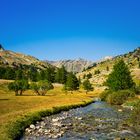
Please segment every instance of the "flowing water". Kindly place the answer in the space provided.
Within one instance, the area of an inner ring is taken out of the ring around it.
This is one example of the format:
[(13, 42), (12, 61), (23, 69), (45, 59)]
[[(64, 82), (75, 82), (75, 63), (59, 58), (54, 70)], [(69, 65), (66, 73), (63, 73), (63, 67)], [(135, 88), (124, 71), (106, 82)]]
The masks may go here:
[(62, 112), (58, 114), (43, 118), (42, 122), (38, 122), (34, 125), (31, 125), (30, 127), (25, 130), (25, 134), (21, 140), (51, 140), (55, 139), (62, 140), (113, 140), (126, 139), (135, 140), (140, 140), (140, 136), (139, 138), (125, 123), (129, 116), (131, 111), (127, 109), (127, 110), (117, 106), (112, 106), (106, 103), (101, 101), (97, 101), (85, 107), (74, 109), (73, 109), (69, 111)]

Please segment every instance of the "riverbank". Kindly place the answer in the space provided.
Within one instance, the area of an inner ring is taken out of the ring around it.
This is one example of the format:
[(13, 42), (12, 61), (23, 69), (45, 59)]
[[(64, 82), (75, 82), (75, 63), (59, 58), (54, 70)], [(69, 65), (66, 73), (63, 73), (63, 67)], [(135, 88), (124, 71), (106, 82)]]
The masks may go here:
[[(93, 98), (98, 96), (98, 95), (100, 91), (97, 91), (91, 92), (87, 94), (86, 95), (84, 91), (76, 92), (72, 93), (74, 94), (64, 93), (61, 89), (63, 88), (61, 87), (55, 87), (55, 89), (51, 91), (49, 91), (47, 95), (42, 97), (43, 96), (36, 96), (33, 92), (29, 90), (24, 93), (23, 96), (15, 96), (13, 92), (9, 92), (5, 84), (1, 85), (0, 86), (0, 104), (1, 108), (0, 113), (0, 136), (1, 140), (7, 140), (11, 139), (7, 137), (11, 136), (9, 137), (15, 137), (20, 135), (23, 129), (32, 123), (36, 121), (41, 119), (41, 117), (52, 114), (52, 113), (56, 113), (62, 110), (63, 109), (69, 109), (73, 107), (77, 107), (82, 105), (86, 105), (88, 103), (92, 102)], [(18, 128), (19, 126), (23, 126), (19, 129)]]

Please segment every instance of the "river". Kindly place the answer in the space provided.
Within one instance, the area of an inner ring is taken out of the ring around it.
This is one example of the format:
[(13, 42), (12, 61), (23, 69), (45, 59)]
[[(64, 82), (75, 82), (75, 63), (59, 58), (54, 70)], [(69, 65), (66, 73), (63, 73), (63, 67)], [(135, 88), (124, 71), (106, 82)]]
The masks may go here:
[(34, 125), (30, 125), (30, 127), (25, 130), (25, 133), (21, 140), (51, 140), (55, 139), (62, 140), (114, 140), (125, 139), (136, 140), (140, 140), (140, 136), (139, 138), (128, 126), (125, 122), (129, 117), (131, 111), (127, 109), (125, 109), (120, 106), (112, 106), (106, 103), (101, 101), (97, 101), (85, 107), (83, 107), (62, 112), (58, 114), (46, 117), (40, 122), (38, 122)]

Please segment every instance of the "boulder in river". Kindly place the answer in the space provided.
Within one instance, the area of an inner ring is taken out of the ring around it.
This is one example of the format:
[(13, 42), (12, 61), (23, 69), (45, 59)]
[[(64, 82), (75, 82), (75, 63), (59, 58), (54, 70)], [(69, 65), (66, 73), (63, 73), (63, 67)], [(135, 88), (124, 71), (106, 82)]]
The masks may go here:
[(31, 124), (30, 127), (31, 129), (35, 129), (36, 128), (35, 125)]

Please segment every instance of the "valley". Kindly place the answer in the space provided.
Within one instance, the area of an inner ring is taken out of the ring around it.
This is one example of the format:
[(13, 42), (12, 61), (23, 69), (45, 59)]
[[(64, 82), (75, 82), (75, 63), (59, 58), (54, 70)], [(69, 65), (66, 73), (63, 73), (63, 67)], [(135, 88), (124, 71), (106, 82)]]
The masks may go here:
[[(106, 100), (109, 104), (99, 100), (92, 103), (95, 99), (103, 99), (107, 91), (108, 87), (105, 83), (112, 72), (115, 64), (121, 60), (127, 65), (130, 70), (133, 79), (138, 89), (140, 82), (140, 66), (139, 68), (140, 60), (140, 48), (138, 48), (132, 52), (111, 58), (98, 62), (90, 63), (86, 68), (84, 64), (78, 71), (69, 70), (65, 69), (64, 62), (68, 67), (71, 61), (64, 61), (61, 66), (55, 65), (52, 66), (49, 62), (41, 61), (31, 56), (8, 51), (1, 47), (0, 56), (1, 63), (0, 64), (2, 78), (5, 74), (6, 79), (0, 79), (0, 104), (1, 108), (0, 113), (0, 138), (3, 140), (7, 140), (19, 138), (23, 139), (33, 138), (35, 137), (39, 139), (50, 139), (48, 138), (57, 139), (85, 139), (113, 139), (118, 138), (139, 139), (138, 135), (124, 120), (128, 117), (130, 112), (132, 113), (135, 106), (139, 101), (139, 89), (135, 91), (131, 91), (131, 89), (119, 91), (120, 96), (124, 95), (129, 96), (117, 107), (112, 104), (113, 103), (117, 104), (121, 102), (107, 99)], [(51, 126), (51, 120), (58, 116), (61, 118), (65, 114), (67, 114), (61, 123), (66, 126), (63, 129), (63, 133), (60, 135), (62, 127), (57, 125), (55, 127)], [(75, 68), (79, 68), (79, 63), (84, 62), (83, 58), (72, 62)], [(45, 124), (46, 127), (38, 126), (42, 119), (50, 125)], [(71, 109), (86, 105), (90, 103), (91, 104), (83, 108)], [(72, 122), (71, 126), (66, 125), (67, 122)], [(30, 125), (38, 127), (34, 130)], [(11, 69), (14, 75), (11, 79)], [(107, 124), (108, 120), (111, 120), (111, 124)], [(113, 91), (112, 95), (118, 92)], [(105, 116), (108, 114), (113, 114), (110, 116)], [(119, 118), (114, 118), (116, 114)], [(59, 127), (57, 133), (55, 129)], [(77, 124), (77, 120), (80, 125), (79, 127)], [(24, 132), (24, 137), (22, 138), (21, 137)], [(93, 123), (94, 127), (89, 123)], [(123, 125), (127, 125), (127, 127), (123, 127)], [(86, 133), (83, 132), (87, 129)], [(49, 117), (45, 116), (53, 115)], [(19, 85), (22, 84), (22, 87)], [(68, 111), (69, 109), (73, 110)]]

